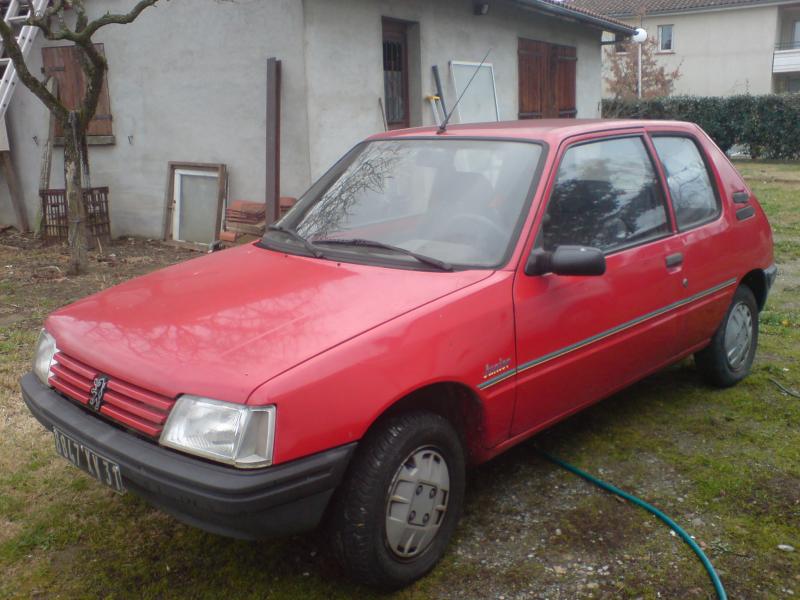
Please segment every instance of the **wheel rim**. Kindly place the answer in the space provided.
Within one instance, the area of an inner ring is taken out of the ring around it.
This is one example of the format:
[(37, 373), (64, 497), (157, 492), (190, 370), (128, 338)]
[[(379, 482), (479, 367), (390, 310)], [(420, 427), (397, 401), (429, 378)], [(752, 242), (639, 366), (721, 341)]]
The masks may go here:
[(729, 316), (726, 326), (724, 341), (724, 346), (727, 360), (730, 367), (735, 370), (742, 366), (748, 356), (752, 342), (753, 317), (750, 308), (744, 303), (740, 302), (733, 307)]
[(414, 558), (430, 546), (443, 522), (447, 510), (450, 482), (448, 465), (440, 452), (430, 447), (422, 447), (413, 451), (399, 467), (389, 488), (386, 509), (385, 526), (387, 545), (394, 555), (403, 559)]

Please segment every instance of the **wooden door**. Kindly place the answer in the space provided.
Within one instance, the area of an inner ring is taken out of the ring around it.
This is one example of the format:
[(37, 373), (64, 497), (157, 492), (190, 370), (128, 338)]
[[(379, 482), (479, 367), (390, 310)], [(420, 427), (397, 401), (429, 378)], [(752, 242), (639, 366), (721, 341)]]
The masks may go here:
[(577, 53), (575, 47), (552, 44), (535, 40), (519, 38), (518, 49), (519, 89), (519, 119), (554, 118), (572, 118), (576, 116), (576, 73)]

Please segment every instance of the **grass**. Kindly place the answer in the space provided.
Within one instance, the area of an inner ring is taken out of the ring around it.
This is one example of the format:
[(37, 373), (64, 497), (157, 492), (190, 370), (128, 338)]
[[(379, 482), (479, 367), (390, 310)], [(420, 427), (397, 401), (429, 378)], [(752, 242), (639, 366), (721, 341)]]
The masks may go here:
[[(670, 368), (560, 424), (471, 473), (464, 519), (444, 560), (430, 576), (391, 598), (710, 598), (713, 591), (700, 564), (684, 544), (646, 512), (618, 501), (540, 458), (536, 445), (650, 501), (682, 524), (706, 550), (732, 598), (777, 598), (800, 594), (800, 399), (782, 393), (775, 383), (800, 390), (800, 168), (797, 164), (745, 162), (738, 164), (772, 219), (780, 275), (761, 320), (760, 349), (752, 376), (734, 388), (719, 391), (702, 386), (690, 360)], [(381, 595), (346, 582), (325, 554), (325, 540), (313, 535), (254, 543), (229, 540), (184, 526), (133, 496), (117, 496), (55, 457), (50, 437), (33, 419), (21, 403), (16, 380), (27, 370), (41, 319), (56, 307), (124, 279), (192, 256), (157, 244), (123, 241), (110, 249), (115, 259), (95, 255), (91, 273), (77, 278), (63, 278), (49, 266), (62, 266), (67, 258), (57, 249), (41, 248), (30, 239), (0, 236), (0, 575), (0, 597), (207, 598), (377, 598)], [(796, 552), (779, 551), (778, 544), (791, 544)]]

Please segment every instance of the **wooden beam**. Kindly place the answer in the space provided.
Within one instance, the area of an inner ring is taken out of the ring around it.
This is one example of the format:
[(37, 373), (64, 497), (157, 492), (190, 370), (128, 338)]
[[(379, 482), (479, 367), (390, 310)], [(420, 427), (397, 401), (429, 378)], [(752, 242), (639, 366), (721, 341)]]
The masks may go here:
[(268, 225), (279, 218), (280, 176), (280, 142), (281, 80), (281, 61), (272, 57), (267, 60), (266, 137), (266, 192), (265, 196), (266, 208), (266, 217)]
[(17, 227), (19, 231), (24, 233), (30, 231), (22, 190), (16, 173), (10, 151), (2, 151), (0, 154), (0, 166), (10, 193), (11, 202), (17, 219)]

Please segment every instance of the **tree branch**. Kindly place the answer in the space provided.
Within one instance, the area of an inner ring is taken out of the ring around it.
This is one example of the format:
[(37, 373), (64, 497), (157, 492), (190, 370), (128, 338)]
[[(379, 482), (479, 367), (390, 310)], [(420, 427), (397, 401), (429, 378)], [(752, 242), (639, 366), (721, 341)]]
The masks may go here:
[(87, 129), (96, 112), (97, 107), (101, 93), (105, 74), (107, 71), (107, 62), (105, 58), (90, 41), (88, 44), (84, 43), (79, 44), (78, 50), (82, 55), (81, 63), (88, 80), (85, 95), (80, 113), (80, 124), (81, 130)]
[(12, 29), (4, 20), (0, 18), (0, 33), (6, 53), (13, 63), (20, 81), (35, 94), (56, 117), (63, 122), (67, 119), (68, 111), (63, 105), (47, 88), (42, 82), (31, 73), (26, 64), (23, 54)]
[(136, 20), (141, 13), (147, 8), (156, 4), (160, 0), (141, 0), (126, 14), (115, 14), (107, 13), (103, 16), (89, 23), (77, 32), (76, 36), (88, 41), (95, 32), (101, 28), (111, 24), (129, 24)]

